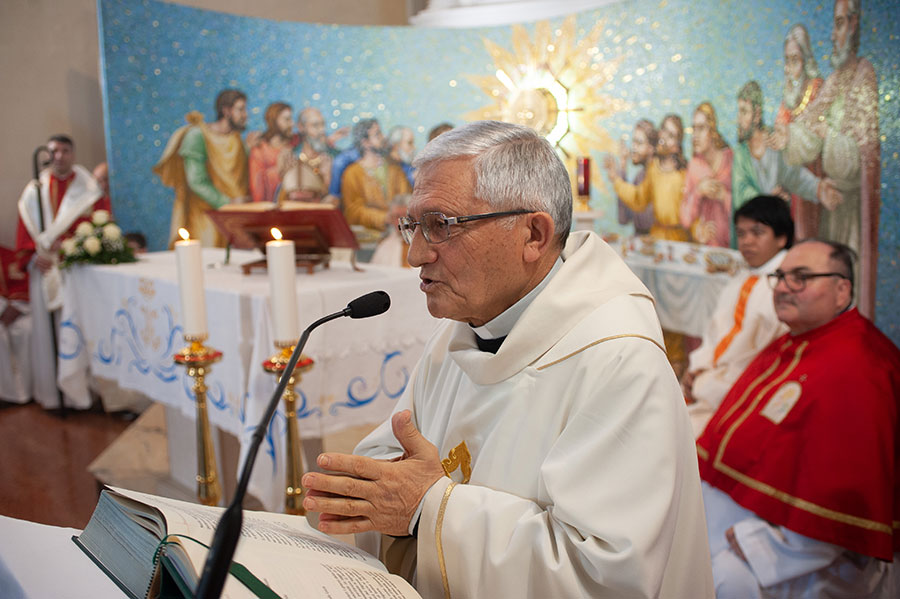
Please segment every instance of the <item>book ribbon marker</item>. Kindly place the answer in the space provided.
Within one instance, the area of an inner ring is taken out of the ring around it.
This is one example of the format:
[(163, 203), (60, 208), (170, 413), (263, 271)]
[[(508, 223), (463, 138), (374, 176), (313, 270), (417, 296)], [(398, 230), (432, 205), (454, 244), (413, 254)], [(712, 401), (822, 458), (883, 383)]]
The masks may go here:
[[(280, 596), (258, 578), (248, 569), (244, 566), (236, 561), (232, 561), (229, 569), (229, 573), (245, 586), (257, 597), (261, 599), (280, 599)], [(192, 541), (208, 549), (209, 546), (189, 536), (177, 534), (173, 534), (165, 536), (156, 548), (153, 560), (156, 565), (166, 545), (175, 542), (167, 540), (171, 537), (181, 537)]]

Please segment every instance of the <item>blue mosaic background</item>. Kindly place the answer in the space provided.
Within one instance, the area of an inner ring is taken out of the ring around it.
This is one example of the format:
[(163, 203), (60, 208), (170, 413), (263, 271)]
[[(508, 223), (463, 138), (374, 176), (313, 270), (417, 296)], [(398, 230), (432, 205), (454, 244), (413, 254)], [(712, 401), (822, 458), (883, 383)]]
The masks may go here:
[[(483, 43), (485, 38), (513, 52), (512, 27), (442, 30), (399, 27), (359, 27), (280, 22), (224, 14), (150, 0), (98, 0), (107, 149), (116, 217), (125, 230), (143, 230), (153, 250), (166, 247), (173, 195), (152, 172), (168, 140), (190, 110), (199, 110), (212, 122), (214, 97), (223, 88), (236, 87), (248, 94), (249, 130), (263, 130), (263, 110), (272, 101), (287, 101), (297, 110), (308, 105), (320, 108), (333, 130), (369, 116), (379, 119), (384, 131), (397, 124), (413, 127), (420, 149), (430, 128), (441, 121), (464, 122), (466, 113), (491, 104), (491, 98), (467, 79), (467, 75), (491, 76), (498, 69)], [(710, 100), (718, 112), (720, 132), (733, 147), (736, 142), (736, 92), (749, 79), (757, 79), (765, 93), (765, 122), (771, 125), (780, 102), (783, 79), (782, 41), (790, 26), (799, 22), (808, 27), (823, 77), (830, 73), (832, 2), (760, 0), (751, 5), (739, 0), (634, 0), (577, 15), (576, 39), (585, 36), (600, 19), (606, 23), (596, 52), (606, 60), (623, 59), (603, 93), (629, 102), (629, 107), (596, 124), (615, 140), (628, 135), (637, 119), (648, 118), (657, 124), (665, 113), (676, 112), (689, 124), (693, 109), (700, 101)], [(876, 323), (900, 345), (900, 270), (900, 210), (894, 190), (900, 182), (898, 125), (900, 6), (893, 0), (864, 1), (860, 54), (872, 62), (879, 80), (882, 201)], [(607, 231), (629, 232), (615, 222), (615, 201), (604, 179), (595, 172), (591, 206), (607, 213), (600, 226)], [(604, 147), (592, 152), (595, 166), (601, 164)], [(564, 20), (550, 22), (556, 29)]]

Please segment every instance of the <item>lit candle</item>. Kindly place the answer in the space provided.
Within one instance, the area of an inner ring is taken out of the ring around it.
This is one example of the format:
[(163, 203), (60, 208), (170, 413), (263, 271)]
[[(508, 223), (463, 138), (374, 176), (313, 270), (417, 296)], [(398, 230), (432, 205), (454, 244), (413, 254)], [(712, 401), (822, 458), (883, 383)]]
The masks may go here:
[(266, 243), (266, 252), (270, 291), (274, 339), (276, 343), (295, 343), (299, 337), (296, 290), (296, 276), (295, 245), (292, 240), (283, 240), (281, 232), (277, 228), (273, 228), (271, 232), (274, 239)]
[(578, 192), (579, 196), (590, 196), (590, 158), (586, 157), (577, 158), (577, 176)]
[(183, 324), (183, 333), (185, 337), (207, 337), (207, 323), (205, 303), (201, 245), (200, 240), (191, 240), (186, 229), (182, 228), (178, 231), (183, 240), (174, 242), (181, 301)]

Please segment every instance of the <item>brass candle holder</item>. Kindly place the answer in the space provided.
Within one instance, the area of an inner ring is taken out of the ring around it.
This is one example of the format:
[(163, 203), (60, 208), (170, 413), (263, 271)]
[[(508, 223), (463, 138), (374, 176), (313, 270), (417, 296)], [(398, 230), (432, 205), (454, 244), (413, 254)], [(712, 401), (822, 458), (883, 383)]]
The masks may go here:
[(221, 488), (217, 473), (217, 465), (209, 422), (206, 401), (207, 388), (204, 377), (208, 374), (210, 365), (222, 358), (222, 352), (203, 345), (208, 335), (195, 335), (185, 335), (184, 338), (188, 345), (175, 354), (174, 361), (186, 367), (188, 375), (194, 379), (193, 390), (196, 399), (197, 461), (198, 465), (197, 484), (197, 494), (199, 502), (204, 505), (214, 506), (220, 504)]
[[(286, 470), (285, 513), (296, 515), (306, 515), (306, 510), (302, 507), (303, 489), (300, 482), (303, 474), (303, 466), (301, 454), (301, 443), (297, 419), (296, 406), (297, 394), (294, 387), (301, 381), (301, 375), (312, 368), (314, 360), (302, 354), (294, 369), (290, 374), (282, 396), (284, 403), (287, 430), (286, 451)], [(275, 374), (278, 379), (283, 376), (295, 347), (296, 341), (290, 342), (274, 342), (278, 352), (262, 363), (263, 369), (267, 372)]]

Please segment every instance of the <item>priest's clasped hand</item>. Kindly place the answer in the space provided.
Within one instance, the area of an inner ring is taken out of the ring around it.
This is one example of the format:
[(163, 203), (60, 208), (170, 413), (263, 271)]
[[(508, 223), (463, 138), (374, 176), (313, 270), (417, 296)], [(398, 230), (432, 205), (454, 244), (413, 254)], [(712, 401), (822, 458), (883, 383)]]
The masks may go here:
[(309, 511), (320, 512), (319, 530), (333, 534), (347, 534), (373, 530), (395, 536), (407, 536), (410, 521), (425, 493), (444, 473), (437, 448), (423, 437), (412, 422), (410, 410), (403, 410), (392, 417), (392, 431), (404, 450), (404, 455), (394, 460), (381, 460), (345, 454), (327, 453), (319, 455), (317, 463), (325, 472), (311, 472), (304, 475), (302, 483), (307, 492), (303, 505)]

